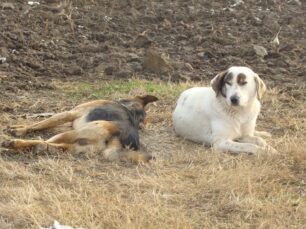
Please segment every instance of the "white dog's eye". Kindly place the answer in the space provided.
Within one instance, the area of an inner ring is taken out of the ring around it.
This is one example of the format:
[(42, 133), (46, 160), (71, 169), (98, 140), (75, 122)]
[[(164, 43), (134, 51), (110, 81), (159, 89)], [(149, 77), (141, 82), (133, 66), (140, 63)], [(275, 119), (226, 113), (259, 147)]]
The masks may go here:
[(247, 82), (245, 81), (240, 83), (242, 86), (247, 84)]
[(232, 85), (232, 83), (228, 81), (225, 82), (225, 83), (230, 86)]

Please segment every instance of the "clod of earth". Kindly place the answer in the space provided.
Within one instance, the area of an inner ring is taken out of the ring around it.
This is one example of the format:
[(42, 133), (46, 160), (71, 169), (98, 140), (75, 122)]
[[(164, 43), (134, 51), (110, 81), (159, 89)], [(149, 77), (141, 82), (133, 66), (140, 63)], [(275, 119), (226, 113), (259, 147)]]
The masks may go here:
[(106, 75), (112, 75), (115, 70), (116, 69), (112, 66), (107, 66), (109, 67), (106, 67), (104, 71)]
[(167, 59), (162, 55), (157, 52), (155, 49), (151, 47), (147, 49), (145, 58), (143, 64), (143, 68), (147, 71), (160, 74), (161, 73), (166, 73), (170, 72), (173, 68)]

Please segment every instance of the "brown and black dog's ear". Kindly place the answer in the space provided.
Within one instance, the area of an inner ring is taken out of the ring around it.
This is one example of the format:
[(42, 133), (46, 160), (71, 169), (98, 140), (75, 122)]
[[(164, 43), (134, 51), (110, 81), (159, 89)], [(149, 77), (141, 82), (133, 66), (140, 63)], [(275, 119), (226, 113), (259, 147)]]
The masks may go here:
[(258, 99), (261, 99), (266, 90), (266, 86), (262, 79), (256, 74), (255, 73), (255, 78), (256, 88)]
[(136, 99), (140, 100), (144, 108), (148, 103), (149, 103), (157, 101), (158, 99), (157, 97), (150, 95), (146, 95), (144, 96), (136, 96)]
[(227, 71), (223, 71), (218, 74), (211, 80), (210, 84), (214, 91), (215, 91), (217, 97), (221, 92), (222, 94), (222, 89), (225, 76), (227, 75)]

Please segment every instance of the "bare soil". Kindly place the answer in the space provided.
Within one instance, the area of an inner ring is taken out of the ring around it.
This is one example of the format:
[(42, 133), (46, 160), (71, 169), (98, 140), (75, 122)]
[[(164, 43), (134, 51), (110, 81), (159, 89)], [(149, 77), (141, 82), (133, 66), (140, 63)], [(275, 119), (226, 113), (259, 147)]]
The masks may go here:
[[(2, 93), (11, 86), (27, 90), (31, 88), (49, 88), (51, 79), (56, 78), (70, 80), (94, 78), (129, 77), (135, 74), (150, 79), (160, 78), (168, 80), (170, 74), (172, 80), (195, 80), (210, 79), (219, 71), (233, 65), (249, 65), (265, 79), (269, 79), (271, 84), (284, 84), (294, 85), (298, 82), (305, 82), (305, 53), (306, 39), (305, 14), (306, 6), (298, 1), (246, 1), (242, 4), (234, 5), (234, 1), (154, 1), (149, 3), (141, 1), (90, 1), (78, 0), (73, 2), (72, 6), (61, 14), (54, 12), (52, 2), (58, 2), (54, 1), (42, 1), (40, 5), (30, 6), (24, 1), (13, 1), (13, 9), (2, 7), (0, 17), (1, 22), (0, 47), (0, 56), (8, 58), (5, 64), (0, 64), (0, 71), (8, 76), (3, 83)], [(147, 73), (142, 67), (145, 51), (150, 44), (170, 57), (175, 62), (189, 63), (193, 68), (182, 68), (165, 75)], [(262, 45), (268, 50), (268, 55), (263, 59), (256, 56), (252, 45)], [(270, 43), (280, 28), (280, 45), (276, 51)], [(71, 12), (71, 20), (67, 18)]]

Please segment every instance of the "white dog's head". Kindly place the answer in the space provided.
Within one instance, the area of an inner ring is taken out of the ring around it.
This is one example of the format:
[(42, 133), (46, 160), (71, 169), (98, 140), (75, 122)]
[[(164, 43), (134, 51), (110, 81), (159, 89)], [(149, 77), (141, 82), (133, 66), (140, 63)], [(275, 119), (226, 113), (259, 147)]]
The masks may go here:
[(239, 67), (235, 66), (229, 68), (229, 69), (220, 73), (211, 80), (211, 85), (217, 96), (221, 95), (225, 98), (228, 105), (231, 106), (247, 106), (252, 99), (256, 98), (256, 96), (260, 99), (265, 91), (266, 87), (264, 83), (255, 72), (253, 72), (250, 68), (246, 67)]

